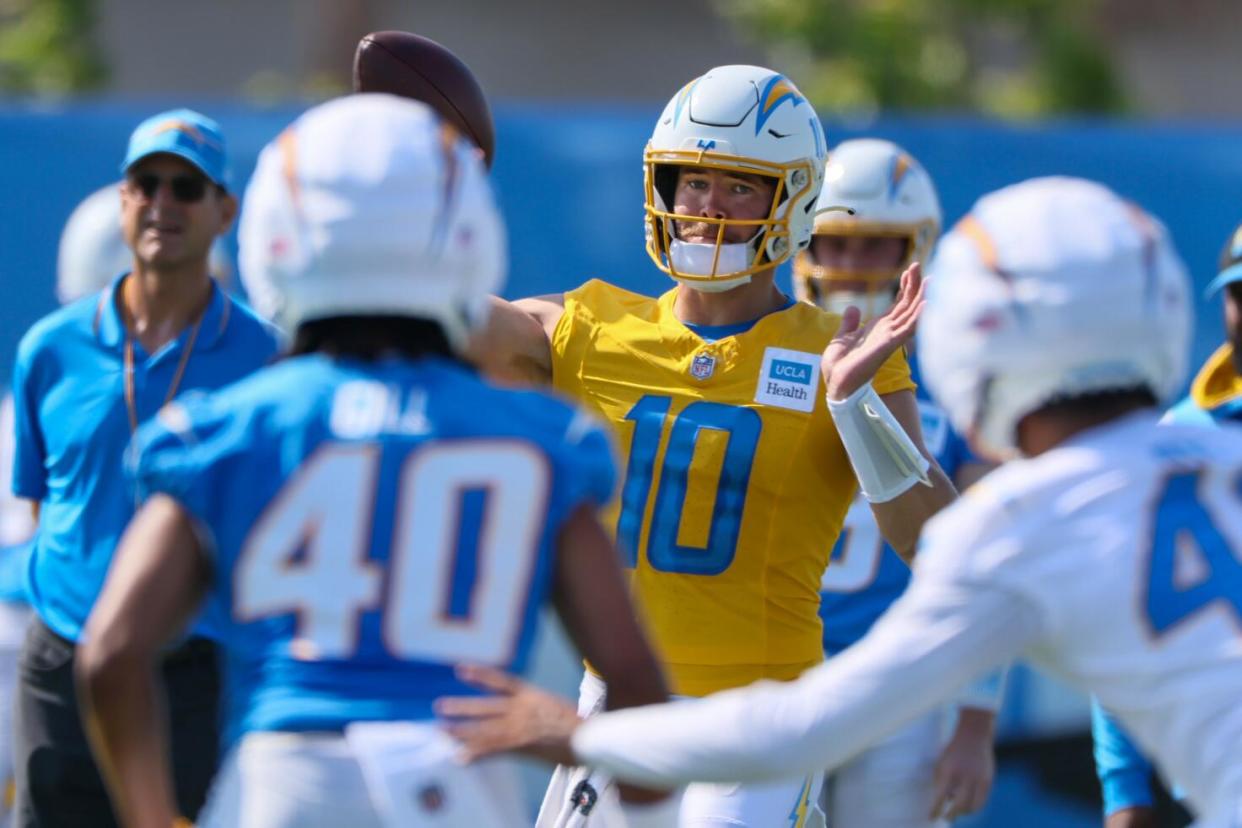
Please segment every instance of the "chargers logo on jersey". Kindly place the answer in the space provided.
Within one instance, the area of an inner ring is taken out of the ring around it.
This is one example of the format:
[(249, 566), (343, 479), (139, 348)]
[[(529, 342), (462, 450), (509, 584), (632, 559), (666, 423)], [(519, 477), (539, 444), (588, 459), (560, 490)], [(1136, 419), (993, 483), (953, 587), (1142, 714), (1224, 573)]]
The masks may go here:
[(768, 347), (765, 352), (755, 397), (756, 402), (809, 413), (813, 410), (820, 366), (818, 354)]

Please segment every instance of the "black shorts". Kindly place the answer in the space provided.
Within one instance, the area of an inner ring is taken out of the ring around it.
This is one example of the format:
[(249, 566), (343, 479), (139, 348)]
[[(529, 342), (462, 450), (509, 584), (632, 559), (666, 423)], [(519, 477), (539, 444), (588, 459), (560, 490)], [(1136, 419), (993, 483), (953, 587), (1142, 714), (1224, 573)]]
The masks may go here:
[[(53, 632), (36, 616), (28, 629), (19, 662), (18, 685), (14, 715), (16, 796), (14, 826), (68, 828), (79, 826), (94, 828), (117, 825), (105, 787), (92, 756), (79, 716), (74, 678), (74, 644)], [(162, 670), (167, 694), (175, 792), (181, 814), (193, 819), (204, 804), (218, 764), (219, 742), (219, 671), (216, 647), (206, 639), (192, 638), (165, 657)]]

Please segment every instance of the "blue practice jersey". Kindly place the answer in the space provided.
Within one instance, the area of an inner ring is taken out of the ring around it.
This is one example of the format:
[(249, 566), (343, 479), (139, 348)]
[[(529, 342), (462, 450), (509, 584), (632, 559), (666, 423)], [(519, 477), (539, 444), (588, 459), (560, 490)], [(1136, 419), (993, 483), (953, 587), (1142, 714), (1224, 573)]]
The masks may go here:
[[(859, 640), (905, 589), (910, 579), (910, 568), (883, 539), (866, 500), (858, 496), (851, 506), (832, 552), (830, 564), (822, 579), (820, 615), (824, 629), (824, 650), (830, 655), (840, 652)], [(946, 412), (933, 401), (919, 381), (917, 361), (912, 353), (908, 358), (912, 377), (919, 386), (916, 393), (925, 445), (951, 480), (962, 465), (976, 460), (963, 439), (951, 428)]]
[(580, 503), (603, 504), (610, 498), (616, 472), (608, 439), (594, 420), (546, 394), (494, 388), (458, 364), (437, 358), (364, 362), (313, 355), (290, 359), (216, 395), (170, 406), (139, 433), (136, 478), (142, 495), (163, 492), (178, 500), (202, 525), (215, 565), (208, 606), (226, 652), (228, 742), (249, 731), (338, 730), (353, 720), (426, 720), (436, 697), (471, 692), (453, 677), (453, 664), (466, 661), (523, 671), (552, 570), (555, 539), (568, 516)]

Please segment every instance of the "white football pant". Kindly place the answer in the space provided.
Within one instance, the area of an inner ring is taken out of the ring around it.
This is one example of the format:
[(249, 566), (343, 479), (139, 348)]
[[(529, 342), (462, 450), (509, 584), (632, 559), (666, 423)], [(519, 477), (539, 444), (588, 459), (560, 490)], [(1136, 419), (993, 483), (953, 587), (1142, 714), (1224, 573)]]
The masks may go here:
[(820, 803), (830, 828), (939, 828), (947, 823), (929, 818), (934, 792), (934, 768), (944, 744), (946, 714), (944, 709), (938, 709), (911, 722), (886, 739), (860, 754), (826, 777)]
[[(467, 766), (457, 764), (442, 744), (413, 743), (408, 750), (394, 750), (392, 740), (368, 756), (359, 756), (356, 740), (337, 733), (275, 733), (248, 733), (225, 759), (198, 828), (391, 828), (410, 825), (445, 828), (518, 828), (530, 822), (511, 764), (506, 760), (489, 760)], [(398, 722), (393, 726), (431, 729), (435, 726)], [(386, 756), (396, 760), (388, 768), (376, 768), (377, 757), (381, 764)], [(364, 735), (368, 741), (379, 742), (373, 733)]]

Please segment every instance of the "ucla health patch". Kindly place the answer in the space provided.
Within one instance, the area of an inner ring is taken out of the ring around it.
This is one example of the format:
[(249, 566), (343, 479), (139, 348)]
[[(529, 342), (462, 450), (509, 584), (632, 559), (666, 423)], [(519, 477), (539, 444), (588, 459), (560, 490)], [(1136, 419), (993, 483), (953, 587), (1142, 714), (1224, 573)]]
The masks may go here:
[(769, 347), (765, 350), (754, 402), (810, 413), (813, 409), (819, 385), (820, 355), (812, 353)]

